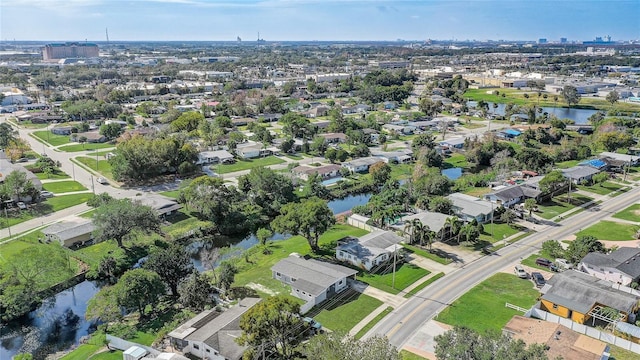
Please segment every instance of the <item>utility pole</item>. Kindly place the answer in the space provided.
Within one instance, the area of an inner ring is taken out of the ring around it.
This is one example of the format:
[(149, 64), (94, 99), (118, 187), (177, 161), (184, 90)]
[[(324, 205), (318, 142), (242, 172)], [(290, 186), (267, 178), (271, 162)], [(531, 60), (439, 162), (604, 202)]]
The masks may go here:
[(393, 267), (392, 284), (392, 288), (395, 289), (395, 282), (396, 264), (397, 245), (398, 244), (394, 244), (394, 250)]

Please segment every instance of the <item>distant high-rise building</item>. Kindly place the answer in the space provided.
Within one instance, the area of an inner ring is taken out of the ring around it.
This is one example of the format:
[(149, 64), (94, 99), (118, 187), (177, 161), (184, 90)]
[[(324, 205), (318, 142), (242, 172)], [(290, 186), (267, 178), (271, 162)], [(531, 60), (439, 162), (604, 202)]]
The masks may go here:
[(561, 38), (560, 39), (560, 43), (562, 44), (566, 44), (567, 42), (567, 38), (563, 38), (565, 37)]
[(614, 42), (611, 40), (611, 36), (608, 36), (608, 35), (603, 38), (604, 37), (596, 37), (594, 41), (583, 41), (583, 44), (590, 45), (604, 45), (611, 44)]
[(88, 58), (99, 57), (99, 50), (98, 45), (91, 43), (86, 43), (69, 42), (65, 43), (54, 43), (45, 45), (43, 49), (43, 60), (56, 60), (68, 58)]
[(547, 39), (545, 38), (541, 38), (539, 39), (538, 40), (538, 44), (545, 44), (547, 43)]

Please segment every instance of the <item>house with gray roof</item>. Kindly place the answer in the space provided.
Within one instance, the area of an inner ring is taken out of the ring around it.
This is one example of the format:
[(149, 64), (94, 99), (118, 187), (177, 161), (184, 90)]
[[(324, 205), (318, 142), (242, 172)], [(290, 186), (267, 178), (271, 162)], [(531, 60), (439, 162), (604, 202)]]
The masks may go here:
[(354, 159), (348, 162), (342, 163), (342, 167), (346, 167), (348, 169), (352, 172), (367, 172), (370, 166), (378, 163), (385, 162), (383, 158), (373, 157), (366, 157)]
[(469, 222), (475, 220), (479, 223), (483, 223), (491, 220), (494, 207), (491, 202), (476, 197), (461, 193), (453, 193), (446, 197), (452, 202), (452, 211), (460, 218), (464, 221)]
[(228, 162), (234, 160), (234, 156), (226, 150), (219, 150), (215, 151), (203, 151), (198, 154), (198, 160), (196, 164), (215, 164)]
[(381, 264), (386, 263), (400, 247), (396, 246), (405, 239), (389, 231), (383, 231), (381, 230), (372, 232), (359, 238), (347, 238), (338, 242), (336, 249), (336, 258), (341, 261), (345, 262), (357, 267), (370, 271)]
[(597, 252), (593, 252), (586, 255), (579, 264), (578, 269), (588, 274), (597, 278), (626, 286), (630, 286), (632, 283), (640, 281), (640, 248), (621, 247), (616, 250), (608, 254), (604, 254)]
[(527, 186), (515, 185), (510, 186), (505, 186), (495, 187), (493, 192), (484, 195), (484, 199), (492, 203), (500, 204), (505, 207), (510, 207), (523, 201), (528, 198), (532, 198), (539, 201), (541, 191)]
[[(613, 320), (627, 321), (633, 323), (635, 322), (635, 313), (638, 309), (638, 297), (629, 293), (612, 288), (610, 282), (596, 278), (585, 273), (573, 270), (569, 270), (556, 274), (549, 279), (541, 290), (540, 305), (541, 309), (562, 317), (571, 319), (575, 322), (585, 325), (589, 320), (607, 317)], [(601, 311), (605, 308), (610, 308), (615, 310), (621, 315), (612, 319), (610, 315), (606, 315)]]
[(601, 171), (590, 166), (575, 166), (570, 168), (564, 169), (561, 170), (563, 176), (571, 181), (575, 184), (580, 184), (587, 183), (591, 182), (593, 176)]
[(85, 219), (77, 217), (75, 218), (66, 220), (53, 224), (42, 230), (46, 242), (50, 242), (54, 241), (60, 243), (60, 245), (67, 247), (80, 243), (84, 243), (93, 239), (93, 232), (95, 227), (91, 219)]
[(138, 203), (142, 205), (149, 206), (157, 212), (159, 217), (163, 218), (173, 214), (178, 210), (182, 208), (182, 205), (175, 200), (171, 198), (162, 195), (156, 194), (152, 194), (148, 193), (143, 196), (132, 197), (131, 200)]
[(281, 260), (271, 268), (273, 278), (291, 286), (292, 295), (305, 301), (307, 303), (301, 308), (308, 310), (348, 288), (348, 278), (355, 279), (355, 275), (357, 271), (343, 266), (313, 259), (306, 259), (295, 253)]
[(235, 340), (243, 333), (239, 325), (241, 316), (255, 305), (260, 302), (261, 298), (245, 298), (240, 300), (238, 304), (222, 312), (214, 310), (205, 310), (167, 334), (172, 346), (185, 354), (190, 354), (200, 359), (223, 360), (240, 360), (247, 347), (238, 345)]

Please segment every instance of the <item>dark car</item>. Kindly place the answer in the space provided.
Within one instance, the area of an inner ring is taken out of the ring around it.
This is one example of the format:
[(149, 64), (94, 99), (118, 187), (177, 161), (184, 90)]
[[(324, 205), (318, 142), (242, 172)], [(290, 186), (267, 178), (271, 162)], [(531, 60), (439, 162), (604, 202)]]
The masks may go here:
[(549, 267), (553, 264), (552, 263), (550, 260), (543, 258), (537, 258), (536, 260), (536, 264), (540, 266)]
[(542, 274), (538, 272), (532, 272), (531, 275), (532, 278), (537, 287), (542, 287), (544, 286), (546, 282)]

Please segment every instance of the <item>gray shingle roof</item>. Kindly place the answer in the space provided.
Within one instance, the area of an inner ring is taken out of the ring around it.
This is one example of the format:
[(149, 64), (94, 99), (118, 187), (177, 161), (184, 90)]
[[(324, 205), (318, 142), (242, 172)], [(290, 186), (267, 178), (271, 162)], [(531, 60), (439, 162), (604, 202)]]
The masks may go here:
[(446, 219), (453, 216), (434, 212), (423, 211), (416, 214), (402, 217), (402, 223), (393, 225), (394, 228), (401, 230), (404, 228), (404, 221), (417, 219), (424, 225), (428, 226), (430, 230), (435, 232), (439, 232), (444, 226)]
[(320, 261), (313, 259), (306, 260), (297, 256), (289, 256), (274, 265), (271, 270), (296, 279), (294, 287), (309, 293), (315, 296), (319, 295), (329, 287), (337, 282), (341, 279), (355, 275), (357, 271), (343, 266)]
[(599, 267), (604, 267), (615, 268), (635, 279), (635, 278), (640, 277), (640, 249), (627, 247), (622, 247), (609, 254), (596, 253), (596, 252), (587, 254), (582, 260), (583, 263)]
[(484, 200), (468, 195), (461, 193), (454, 193), (447, 196), (452, 203), (454, 207), (459, 209), (463, 213), (475, 217), (482, 215), (487, 215), (491, 213), (492, 209), (492, 204), (488, 201)]
[(635, 296), (612, 288), (610, 283), (604, 280), (601, 280), (584, 273), (573, 270), (568, 270), (554, 275), (547, 283), (550, 287), (541, 298), (584, 314), (588, 313), (592, 309), (595, 304), (601, 304), (629, 314), (634, 307), (638, 300)]
[(56, 236), (62, 241), (74, 238), (78, 236), (91, 233), (95, 228), (93, 222), (89, 219), (78, 219), (76, 220), (68, 221), (64, 221), (50, 225), (50, 226), (42, 230), (42, 234)]
[[(511, 186), (500, 189), (492, 193), (495, 196), (502, 201), (507, 202), (516, 198), (524, 197), (524, 193), (522, 187), (515, 185), (516, 186)], [(492, 194), (487, 194), (490, 195)]]
[(580, 179), (591, 176), (600, 172), (600, 171), (589, 166), (575, 166), (570, 168), (561, 170), (564, 176), (571, 179)]

